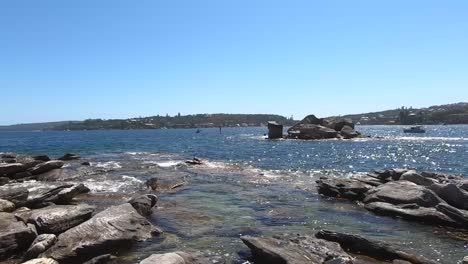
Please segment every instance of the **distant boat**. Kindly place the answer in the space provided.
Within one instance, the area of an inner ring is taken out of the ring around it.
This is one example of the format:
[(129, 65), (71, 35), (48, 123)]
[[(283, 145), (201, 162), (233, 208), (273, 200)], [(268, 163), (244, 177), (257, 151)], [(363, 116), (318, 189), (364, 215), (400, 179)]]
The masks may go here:
[(427, 131), (421, 126), (414, 126), (406, 129), (404, 129), (404, 133), (424, 133)]

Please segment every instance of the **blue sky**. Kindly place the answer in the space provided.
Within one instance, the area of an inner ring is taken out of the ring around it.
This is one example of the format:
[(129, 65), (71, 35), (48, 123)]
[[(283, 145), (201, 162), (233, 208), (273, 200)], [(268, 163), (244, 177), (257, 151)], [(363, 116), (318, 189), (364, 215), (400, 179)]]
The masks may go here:
[(122, 118), (160, 114), (225, 113), (273, 113), (300, 118), (311, 113), (321, 116), (366, 112), (406, 106), (416, 107), (464, 101), (468, 101), (468, 1), (394, 1), (309, 1), (244, 0), (228, 1), (211, 0), (131, 1), (104, 0), (58, 1), (9, 0), (0, 2), (0, 99), (2, 111), (0, 124), (97, 118)]

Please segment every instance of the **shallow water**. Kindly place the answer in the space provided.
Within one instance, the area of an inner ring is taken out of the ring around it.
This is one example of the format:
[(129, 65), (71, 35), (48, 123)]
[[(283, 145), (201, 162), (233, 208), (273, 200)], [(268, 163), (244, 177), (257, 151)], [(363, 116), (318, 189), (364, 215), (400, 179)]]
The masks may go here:
[[(316, 230), (327, 229), (362, 234), (399, 244), (445, 263), (455, 263), (468, 254), (466, 241), (459, 238), (466, 234), (453, 234), (450, 230), (421, 225), (387, 217), (380, 217), (368, 212), (353, 203), (321, 198), (315, 191), (315, 180), (322, 174), (344, 177), (387, 167), (412, 167), (423, 170), (434, 170), (457, 174), (468, 175), (468, 126), (428, 126), (426, 135), (403, 134), (400, 126), (363, 126), (358, 129), (368, 135), (384, 137), (379, 139), (307, 141), (287, 140), (264, 140), (265, 128), (225, 128), (220, 135), (218, 129), (204, 129), (197, 135), (194, 130), (158, 130), (0, 133), (0, 152), (14, 152), (28, 154), (47, 154), (58, 156), (66, 152), (77, 153), (91, 162), (91, 168), (82, 167), (73, 161), (66, 169), (65, 177), (49, 183), (30, 182), (25, 184), (33, 193), (66, 182), (83, 182), (92, 189), (92, 194), (81, 197), (82, 201), (97, 204), (100, 211), (113, 204), (123, 203), (132, 193), (144, 191), (144, 181), (151, 177), (157, 177), (168, 185), (186, 181), (185, 187), (175, 193), (161, 193), (158, 208), (150, 220), (166, 232), (162, 237), (138, 245), (133, 250), (121, 255), (122, 262), (134, 263), (152, 253), (179, 250), (210, 250), (221, 254), (234, 263), (242, 262), (248, 250), (242, 244), (239, 238), (240, 234), (261, 235), (271, 235), (281, 233), (312, 233)], [(186, 166), (183, 161), (195, 156), (209, 161), (204, 166)]]

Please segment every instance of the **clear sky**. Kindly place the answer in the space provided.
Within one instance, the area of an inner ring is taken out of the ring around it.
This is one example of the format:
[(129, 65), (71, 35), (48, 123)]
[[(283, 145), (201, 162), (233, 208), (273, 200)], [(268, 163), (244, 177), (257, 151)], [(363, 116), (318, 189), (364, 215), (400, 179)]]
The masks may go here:
[(366, 112), (406, 106), (423, 106), (468, 101), (468, 1), (396, 0), (343, 1), (209, 0), (141, 0), (137, 1), (99, 0), (64, 1), (60, 0), (5, 0), (0, 2), (0, 124), (97, 118), (123, 118), (161, 114), (224, 113), (271, 113), (300, 118), (311, 113), (321, 116)]

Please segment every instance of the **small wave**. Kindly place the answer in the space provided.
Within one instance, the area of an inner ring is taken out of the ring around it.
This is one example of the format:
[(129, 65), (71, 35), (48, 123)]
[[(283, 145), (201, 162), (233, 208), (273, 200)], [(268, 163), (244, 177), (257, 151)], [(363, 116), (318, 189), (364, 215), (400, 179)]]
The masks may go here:
[(92, 164), (93, 166), (101, 168), (110, 169), (118, 169), (122, 168), (122, 167), (119, 162), (115, 161), (110, 161), (106, 162), (97, 162), (96, 164)]
[(177, 166), (183, 163), (183, 161), (176, 161), (170, 160), (172, 161), (156, 162), (155, 163), (155, 164), (162, 168), (166, 168), (173, 167)]
[(140, 184), (144, 182), (136, 178), (131, 176), (123, 175), (122, 178), (122, 180), (131, 181), (131, 182), (140, 183)]

